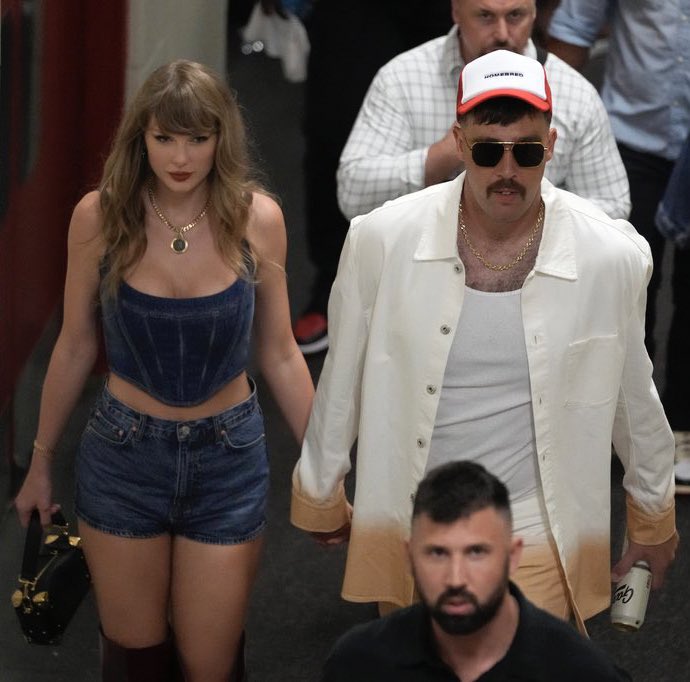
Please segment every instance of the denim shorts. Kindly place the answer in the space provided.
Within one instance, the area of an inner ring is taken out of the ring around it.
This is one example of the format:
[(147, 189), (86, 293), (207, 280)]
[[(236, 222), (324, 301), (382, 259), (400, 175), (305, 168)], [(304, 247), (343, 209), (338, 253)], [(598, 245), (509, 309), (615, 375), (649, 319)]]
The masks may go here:
[(76, 465), (76, 515), (91, 527), (107, 533), (130, 538), (147, 538), (164, 534), (179, 535), (197, 541), (216, 544), (236, 544), (250, 541), (261, 533), (265, 525), (265, 511), (269, 480), (269, 471), (262, 414), (253, 382), (250, 398), (217, 415), (202, 419), (178, 422), (151, 417), (137, 412), (118, 400), (104, 388), (94, 407), (82, 438)]

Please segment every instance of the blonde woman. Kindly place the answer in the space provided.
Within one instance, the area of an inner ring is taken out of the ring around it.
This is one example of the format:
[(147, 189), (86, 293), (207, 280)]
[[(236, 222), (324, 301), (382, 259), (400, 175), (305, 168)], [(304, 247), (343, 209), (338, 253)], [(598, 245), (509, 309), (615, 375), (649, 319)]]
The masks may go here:
[(268, 483), (268, 469), (263, 422), (254, 384), (246, 372), (251, 337), (256, 360), (297, 441), (302, 441), (313, 397), (313, 381), (292, 336), (285, 277), (286, 234), (282, 214), (276, 203), (249, 180), (246, 145), (239, 109), (224, 81), (201, 64), (177, 60), (156, 70), (142, 86), (120, 124), (98, 191), (87, 194), (75, 208), (69, 230), (63, 325), (50, 361), (44, 386), (32, 464), (15, 504), (23, 525), (36, 507), (45, 525), (56, 507), (51, 492), (50, 465), (55, 446), (97, 357), (99, 311), (107, 349), (108, 377), (83, 436), (77, 460), (76, 512), (93, 581), (103, 636), (103, 679), (169, 680), (175, 656), (170, 627), (187, 682), (241, 679), (241, 641), (249, 594), (257, 571)]

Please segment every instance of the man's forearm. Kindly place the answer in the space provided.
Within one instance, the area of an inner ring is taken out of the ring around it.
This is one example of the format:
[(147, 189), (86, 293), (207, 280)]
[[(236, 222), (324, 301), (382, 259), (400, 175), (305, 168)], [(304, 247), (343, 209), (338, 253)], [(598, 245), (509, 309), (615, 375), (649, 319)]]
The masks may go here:
[(548, 37), (547, 46), (548, 51), (559, 57), (575, 69), (580, 70), (586, 65), (589, 59), (589, 48), (575, 45), (552, 37)]
[(429, 147), (425, 163), (424, 184), (426, 187), (446, 181), (456, 176), (465, 167), (459, 156), (455, 139), (450, 130), (443, 138)]

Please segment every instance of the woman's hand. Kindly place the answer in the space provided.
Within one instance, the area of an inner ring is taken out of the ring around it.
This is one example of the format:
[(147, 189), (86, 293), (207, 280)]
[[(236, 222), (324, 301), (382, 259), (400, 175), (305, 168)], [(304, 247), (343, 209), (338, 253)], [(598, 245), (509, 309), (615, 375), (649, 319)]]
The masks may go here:
[(60, 509), (60, 505), (52, 502), (52, 484), (50, 466), (50, 462), (39, 456), (35, 455), (28, 473), (22, 486), (14, 502), (22, 527), (27, 527), (33, 509), (37, 509), (40, 515), (41, 525), (46, 526), (51, 523), (52, 514)]
[(320, 544), (324, 546), (342, 544), (349, 541), (350, 537), (353, 508), (351, 503), (347, 502), (347, 515), (348, 521), (341, 527), (335, 531), (325, 532), (311, 532), (310, 535)]
[(325, 546), (341, 544), (349, 541), (351, 528), (350, 522), (333, 532), (311, 532), (310, 534), (317, 543)]

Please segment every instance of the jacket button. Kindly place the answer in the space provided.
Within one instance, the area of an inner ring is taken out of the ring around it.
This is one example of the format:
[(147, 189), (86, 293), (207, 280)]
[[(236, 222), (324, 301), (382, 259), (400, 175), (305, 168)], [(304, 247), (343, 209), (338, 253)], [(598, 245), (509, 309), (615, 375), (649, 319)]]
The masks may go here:
[(455, 264), (454, 267), (454, 272), (456, 273), (460, 273), (462, 270), (462, 268), (460, 264)]
[(420, 448), (424, 448), (426, 443), (424, 439), (422, 438), (418, 438), (416, 442), (417, 442), (417, 447)]
[(441, 333), (445, 335), (449, 334), (451, 330), (451, 328), (447, 325), (443, 324), (440, 328)]
[(428, 394), (433, 395), (435, 394), (437, 389), (436, 386), (432, 385), (427, 385), (426, 390)]

